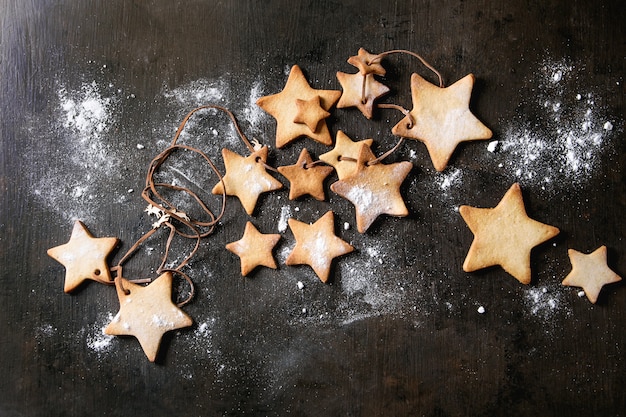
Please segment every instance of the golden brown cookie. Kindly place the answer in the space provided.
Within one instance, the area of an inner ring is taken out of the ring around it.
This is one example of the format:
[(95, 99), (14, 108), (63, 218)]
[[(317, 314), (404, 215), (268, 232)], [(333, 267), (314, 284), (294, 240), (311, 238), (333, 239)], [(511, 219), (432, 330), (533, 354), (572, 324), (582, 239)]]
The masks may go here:
[(460, 142), (492, 138), (492, 131), (473, 115), (469, 109), (470, 98), (474, 81), (474, 77), (471, 73), (447, 88), (441, 88), (430, 83), (417, 74), (413, 74), (411, 78), (411, 87), (413, 107), (408, 116), (404, 118), (392, 128), (392, 134), (421, 141), (426, 145), (436, 171), (443, 171), (456, 147)]
[(280, 148), (301, 136), (306, 136), (325, 145), (332, 145), (332, 138), (325, 121), (331, 107), (335, 104), (341, 95), (341, 91), (331, 90), (319, 90), (311, 88), (300, 68), (295, 64), (291, 69), (286, 85), (280, 93), (262, 97), (257, 100), (258, 105), (277, 120), (276, 135), (276, 146)]
[(607, 250), (606, 246), (602, 246), (589, 254), (585, 254), (569, 248), (568, 253), (572, 266), (572, 270), (562, 282), (562, 285), (569, 286), (582, 287), (587, 297), (591, 303), (596, 303), (600, 292), (604, 285), (621, 281), (621, 277), (609, 268), (607, 264)]
[(399, 190), (402, 183), (412, 168), (412, 163), (405, 161), (389, 164), (378, 163), (372, 164), (367, 164), (376, 158), (368, 145), (362, 144), (356, 164), (356, 170), (349, 176), (332, 184), (331, 190), (350, 201), (354, 205), (356, 213), (357, 230), (364, 234), (374, 221), (382, 214), (386, 214), (394, 216), (408, 216), (408, 211)]
[[(158, 353), (162, 337), (166, 332), (177, 329), (192, 326), (192, 319), (176, 305), (172, 301), (172, 272), (165, 272), (147, 286), (138, 285), (120, 277), (116, 278), (116, 286), (120, 309), (109, 325), (104, 329), (104, 333), (110, 335), (126, 335), (136, 337), (149, 360), (154, 362)], [(127, 294), (124, 290), (130, 291)]]
[[(333, 150), (319, 156), (319, 159), (334, 167), (337, 173), (339, 179), (344, 179), (355, 171), (356, 167), (356, 163), (355, 162), (359, 155), (361, 145), (364, 144), (371, 146), (373, 142), (372, 138), (354, 142), (345, 134), (340, 129), (337, 133), (335, 146)], [(343, 158), (348, 158), (348, 160), (341, 159)]]
[(64, 285), (64, 290), (67, 294), (77, 288), (84, 280), (89, 279), (103, 283), (110, 284), (112, 280), (110, 271), (107, 262), (107, 258), (116, 246), (118, 242), (117, 238), (112, 237), (96, 238), (90, 233), (82, 222), (76, 220), (73, 229), (70, 239), (67, 243), (53, 248), (48, 249), (47, 254), (66, 267), (66, 273)]
[(529, 284), (531, 280), (530, 258), (532, 248), (550, 239), (559, 233), (559, 229), (555, 227), (541, 223), (528, 217), (525, 209), (520, 186), (516, 182), (510, 188), (495, 208), (479, 208), (463, 205), (459, 209), (461, 215), (474, 235), (474, 239), (471, 245), (463, 265), (463, 271), (470, 272), (492, 266), (499, 265), (523, 284)]
[(375, 79), (373, 74), (363, 75), (359, 73), (353, 74), (349, 74), (338, 71), (336, 75), (342, 87), (343, 91), (336, 108), (341, 108), (356, 107), (370, 120), (373, 116), (373, 109), (375, 100), (389, 92), (389, 88)]
[(334, 230), (334, 215), (332, 211), (329, 211), (312, 224), (309, 224), (301, 222), (292, 218), (288, 220), (289, 226), (293, 233), (296, 240), (296, 245), (286, 260), (286, 265), (297, 265), (306, 264), (312, 267), (314, 271), (323, 283), (328, 281), (330, 274), (332, 260), (337, 257), (351, 252), (355, 249), (352, 246), (335, 235)]
[(364, 75), (371, 74), (381, 75), (381, 76), (385, 75), (386, 71), (380, 63), (380, 60), (377, 55), (370, 53), (363, 48), (360, 48), (357, 55), (349, 57), (347, 62), (359, 69), (360, 74)]
[(301, 152), (297, 162), (293, 165), (277, 167), (278, 171), (288, 179), (290, 183), (289, 199), (292, 200), (304, 195), (310, 195), (320, 201), (325, 201), (324, 182), (325, 178), (333, 171), (333, 167), (322, 165), (313, 165), (313, 160), (305, 147)]
[(246, 157), (240, 155), (227, 149), (223, 149), (222, 151), (226, 172), (223, 178), (224, 186), (221, 181), (216, 184), (211, 192), (214, 194), (223, 194), (225, 186), (226, 195), (238, 197), (248, 215), (252, 215), (260, 194), (282, 188), (282, 183), (270, 175), (266, 170), (265, 163), (267, 159), (268, 148), (264, 146), (259, 150)]
[(273, 249), (281, 237), (279, 234), (262, 234), (249, 220), (246, 224), (244, 234), (240, 240), (226, 244), (226, 249), (240, 257), (241, 267), (241, 275), (246, 276), (258, 266), (265, 266), (269, 268), (276, 269), (277, 265), (273, 256)]

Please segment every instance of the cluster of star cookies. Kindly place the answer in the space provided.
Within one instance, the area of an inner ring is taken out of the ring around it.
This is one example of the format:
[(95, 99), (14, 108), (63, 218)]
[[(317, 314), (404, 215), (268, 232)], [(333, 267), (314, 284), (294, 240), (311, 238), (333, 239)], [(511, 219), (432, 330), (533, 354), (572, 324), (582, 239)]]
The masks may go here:
[[(289, 199), (295, 199), (308, 194), (319, 200), (325, 200), (323, 183), (334, 167), (338, 178), (329, 188), (354, 204), (358, 232), (364, 233), (381, 214), (404, 217), (409, 214), (398, 189), (412, 168), (411, 162), (405, 161), (385, 165), (371, 151), (372, 139), (354, 142), (339, 129), (333, 150), (322, 155), (315, 162), (305, 147), (296, 164), (277, 168), (290, 182)], [(298, 65), (292, 66), (285, 88), (279, 93), (259, 98), (257, 104), (276, 119), (276, 147), (280, 148), (303, 136), (331, 146), (333, 141), (325, 121), (335, 103), (337, 108), (357, 107), (368, 120), (373, 117), (376, 101), (391, 90), (374, 77), (385, 75), (386, 71), (379, 61), (390, 52), (374, 55), (361, 48), (348, 62), (360, 70), (353, 74), (336, 72), (343, 91), (312, 89)], [(551, 239), (560, 232), (557, 228), (529, 218), (526, 213), (519, 184), (513, 184), (496, 208), (477, 208), (465, 205), (460, 207), (460, 213), (475, 237), (462, 267), (467, 272), (498, 265), (523, 284), (531, 283), (530, 255), (533, 248)], [(424, 142), (437, 172), (445, 169), (457, 145), (461, 142), (491, 138), (492, 132), (471, 113), (468, 107), (475, 77), (470, 74), (448, 87), (436, 86), (415, 73), (411, 77), (411, 91), (413, 107), (391, 130), (394, 135)], [(354, 249), (336, 236), (328, 219), (324, 234), (320, 232), (318, 223), (333, 215), (331, 210), (313, 225), (307, 225), (294, 219), (288, 221), (296, 239), (296, 246), (286, 261), (287, 265), (306, 264), (311, 266), (324, 283), (328, 280), (331, 260)], [(252, 215), (259, 193), (279, 189), (282, 185), (265, 170), (267, 150), (261, 155), (254, 154), (245, 158), (224, 149), (226, 194), (238, 196), (248, 213)], [(591, 255), (585, 255), (570, 248), (572, 272), (563, 280), (563, 285), (581, 286), (591, 302), (595, 303), (602, 286), (622, 279), (606, 266), (606, 248), (602, 247)], [(276, 234), (263, 235), (248, 221), (244, 235), (239, 241), (230, 243), (225, 247), (240, 257), (242, 274), (246, 275), (257, 266), (277, 267), (271, 252), (281, 236)], [(249, 162), (249, 167), (238, 166), (233, 160)], [(217, 185), (213, 192), (225, 192)], [(393, 105), (377, 105), (381, 107), (400, 107)], [(321, 165), (317, 162), (324, 162), (333, 167)]]
[[(276, 147), (280, 148), (301, 137), (307, 137), (325, 145), (333, 145), (333, 140), (325, 120), (335, 104), (338, 108), (357, 107), (367, 119), (372, 118), (375, 107), (399, 108), (406, 115), (391, 129), (394, 135), (424, 142), (437, 172), (445, 169), (455, 148), (460, 142), (490, 138), (492, 134), (468, 109), (474, 78), (469, 74), (449, 87), (435, 86), (417, 74), (411, 76), (412, 110), (407, 111), (392, 104), (377, 104), (376, 100), (390, 91), (374, 77), (386, 74), (379, 60), (393, 51), (376, 55), (361, 50), (347, 61), (359, 69), (356, 74), (336, 73), (343, 91), (312, 89), (298, 66), (292, 66), (285, 88), (279, 93), (260, 98), (257, 104), (276, 119)], [(163, 333), (192, 325), (191, 318), (172, 302), (172, 271), (186, 276), (178, 270), (165, 270), (145, 286), (121, 277), (121, 260), (117, 278), (112, 278), (107, 259), (119, 242), (115, 237), (95, 238), (80, 221), (76, 221), (69, 242), (49, 249), (48, 254), (66, 268), (64, 292), (73, 292), (85, 279), (115, 285), (121, 309), (104, 331), (108, 334), (136, 336), (150, 362), (156, 360)], [(293, 200), (308, 195), (320, 201), (325, 200), (324, 181), (335, 170), (338, 178), (329, 189), (354, 204), (358, 233), (365, 233), (380, 215), (407, 216), (408, 212), (399, 188), (413, 167), (408, 160), (384, 165), (371, 149), (372, 138), (354, 142), (339, 129), (333, 150), (319, 156), (320, 161), (314, 161), (307, 149), (302, 149), (296, 164), (280, 167), (276, 170), (290, 181), (289, 198)], [(480, 208), (464, 205), (458, 209), (474, 236), (462, 268), (467, 272), (498, 265), (524, 285), (531, 282), (531, 249), (557, 236), (559, 229), (529, 218), (525, 209), (520, 186), (516, 183), (511, 186), (495, 208)], [(283, 184), (268, 172), (268, 147), (249, 145), (251, 155), (242, 156), (228, 149), (221, 150), (226, 172), (212, 190), (214, 194), (237, 196), (248, 215), (253, 215), (260, 194), (281, 189)], [(311, 225), (292, 218), (287, 222), (297, 242), (285, 261), (287, 265), (309, 265), (323, 283), (329, 280), (333, 260), (355, 249), (334, 233), (334, 211), (329, 210)], [(602, 246), (589, 255), (569, 248), (572, 271), (562, 280), (562, 285), (582, 287), (590, 302), (595, 303), (603, 286), (622, 279), (607, 266), (607, 248)], [(241, 240), (226, 244), (226, 248), (240, 257), (242, 275), (246, 276), (258, 266), (277, 268), (272, 252), (280, 238), (280, 234), (263, 234), (248, 220)], [(147, 213), (165, 216), (154, 224), (155, 229), (167, 224), (175, 234), (170, 217), (191, 226), (186, 214), (171, 208), (167, 214), (150, 205)], [(188, 119), (198, 108), (189, 113), (179, 128), (178, 135)], [(176, 137), (168, 153), (177, 146)], [(210, 223), (215, 225), (221, 214)], [(204, 236), (197, 232), (197, 240)]]

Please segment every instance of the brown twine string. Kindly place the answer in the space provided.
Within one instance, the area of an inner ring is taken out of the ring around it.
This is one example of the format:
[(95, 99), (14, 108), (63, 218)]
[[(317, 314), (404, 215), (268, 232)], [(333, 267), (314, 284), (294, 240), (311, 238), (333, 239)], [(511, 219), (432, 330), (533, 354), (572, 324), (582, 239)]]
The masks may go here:
[(397, 110), (401, 112), (409, 119), (409, 123), (407, 124), (407, 128), (412, 128), (414, 124), (414, 121), (411, 115), (410, 116), (410, 111), (406, 109), (401, 106), (394, 104), (386, 103), (383, 103), (376, 105), (380, 108), (384, 108), (393, 109)]
[[(148, 231), (135, 242), (122, 257), (116, 266), (110, 269), (118, 275), (114, 282), (126, 294), (130, 291), (123, 286), (122, 279), (123, 264), (136, 253), (139, 247), (163, 225), (169, 227), (169, 232), (162, 259), (156, 273), (170, 272), (178, 275), (187, 281), (190, 287), (189, 297), (177, 304), (181, 307), (191, 301), (195, 293), (195, 287), (190, 277), (181, 270), (198, 251), (201, 239), (211, 234), (225, 213), (226, 201), (226, 194), (222, 193), (222, 201), (219, 213), (217, 215), (213, 213), (196, 193), (188, 188), (167, 183), (155, 182), (154, 177), (159, 169), (172, 154), (177, 151), (189, 151), (201, 156), (222, 184), (224, 187), (224, 180), (216, 166), (208, 156), (199, 149), (184, 145), (176, 144), (190, 117), (200, 110), (207, 109), (215, 109), (223, 112), (230, 118), (238, 134), (251, 153), (256, 150), (241, 130), (233, 113), (224, 107), (217, 105), (204, 105), (191, 110), (181, 122), (170, 145), (150, 162), (145, 182), (145, 186), (141, 194), (142, 198), (152, 206), (161, 211), (163, 216), (169, 216), (168, 220), (161, 222), (159, 226)], [(160, 193), (158, 189), (167, 189), (182, 192), (193, 198), (198, 204), (203, 212), (209, 217), (209, 221), (192, 220), (187, 218), (183, 212), (177, 210), (174, 204), (168, 200)], [(176, 235), (189, 239), (195, 239), (195, 245), (189, 254), (174, 268), (165, 268), (173, 240)], [(189, 231), (182, 231), (169, 220), (172, 219), (185, 226)], [(132, 282), (150, 282), (153, 280), (133, 280)]]
[(422, 64), (434, 73), (435, 73), (438, 78), (439, 82), (439, 87), (443, 88), (444, 84), (443, 79), (440, 73), (420, 55), (408, 50), (399, 49), (395, 50), (392, 50), (381, 53), (375, 56), (371, 61), (367, 63), (369, 65), (373, 63), (379, 63), (385, 56), (397, 53), (401, 53), (410, 55), (420, 60)]

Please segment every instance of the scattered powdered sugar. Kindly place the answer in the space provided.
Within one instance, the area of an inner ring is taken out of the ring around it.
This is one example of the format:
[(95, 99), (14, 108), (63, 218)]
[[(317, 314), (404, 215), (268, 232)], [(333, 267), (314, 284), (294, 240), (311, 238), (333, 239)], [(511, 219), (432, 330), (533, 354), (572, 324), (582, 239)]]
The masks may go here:
[(450, 189), (451, 186), (457, 186), (461, 184), (462, 178), (462, 170), (458, 168), (451, 168), (444, 172), (436, 174), (436, 180), (439, 182), (441, 191), (446, 192)]
[(567, 316), (571, 315), (571, 308), (562, 301), (563, 289), (555, 285), (551, 286), (531, 287), (525, 291), (524, 303), (528, 310), (533, 316), (538, 317), (546, 321), (548, 321), (556, 315), (563, 315)]
[[(34, 141), (44, 140), (55, 141), (52, 149), (55, 154), (42, 154), (50, 152), (51, 148), (33, 145), (31, 151), (25, 154), (29, 164), (34, 167), (51, 157), (56, 159), (57, 163), (45, 165), (40, 173), (36, 170), (31, 171), (31, 175), (38, 176), (32, 180), (32, 194), (45, 206), (69, 221), (76, 219), (91, 221), (94, 213), (100, 206), (105, 193), (109, 195), (105, 197), (110, 199), (110, 187), (102, 179), (110, 178), (119, 167), (120, 163), (110, 136), (110, 129), (116, 123), (117, 117), (114, 106), (119, 101), (117, 89), (106, 87), (102, 88), (95, 81), (82, 84), (78, 90), (70, 90), (64, 86), (58, 87), (56, 108), (52, 112), (58, 118), (51, 123), (43, 123), (37, 118), (29, 120), (26, 126)], [(118, 190), (118, 194), (126, 194), (125, 190)], [(46, 125), (48, 130), (37, 130)]]
[[(610, 137), (612, 125), (610, 118), (604, 114), (600, 103), (601, 98), (589, 91), (574, 93), (574, 82), (585, 69), (578, 70), (564, 61), (551, 61), (547, 60), (539, 71), (528, 82), (536, 88), (533, 101), (526, 103), (528, 109), (519, 119), (517, 123), (508, 124), (504, 130), (504, 135), (497, 148), (488, 149), (506, 158), (500, 166), (526, 185), (538, 185), (545, 189), (581, 185), (594, 177), (604, 156), (611, 148)], [(531, 120), (533, 114), (537, 115)]]
[(115, 336), (105, 334), (104, 331), (108, 324), (114, 320), (114, 316), (110, 313), (103, 315), (101, 319), (93, 326), (85, 336), (87, 347), (92, 351), (100, 354), (108, 352), (112, 350), (112, 346)]
[(282, 233), (286, 231), (288, 226), (288, 221), (292, 214), (291, 212), (291, 208), (288, 206), (284, 206), (280, 208), (282, 209), (281, 210), (277, 228), (280, 233)]

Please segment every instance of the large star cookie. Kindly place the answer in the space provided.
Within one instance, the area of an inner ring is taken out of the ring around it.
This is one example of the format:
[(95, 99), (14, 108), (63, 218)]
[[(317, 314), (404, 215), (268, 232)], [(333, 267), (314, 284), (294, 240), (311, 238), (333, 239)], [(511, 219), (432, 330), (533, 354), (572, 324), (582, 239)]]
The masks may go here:
[(324, 180), (333, 170), (332, 166), (318, 165), (313, 165), (313, 160), (305, 147), (301, 152), (297, 162), (293, 165), (278, 167), (278, 171), (288, 179), (290, 183), (289, 199), (294, 200), (299, 197), (305, 195), (310, 195), (320, 201), (325, 200), (324, 184)]
[(449, 87), (443, 88), (433, 85), (420, 76), (414, 73), (411, 78), (411, 87), (413, 107), (408, 116), (404, 118), (392, 128), (392, 133), (398, 136), (415, 139), (423, 142), (426, 146), (436, 171), (443, 171), (456, 147), (460, 142), (492, 138), (492, 131), (473, 115), (469, 109), (469, 103), (474, 81), (473, 75), (469, 74)]
[(299, 265), (306, 264), (312, 267), (314, 271), (323, 283), (328, 281), (330, 274), (332, 260), (339, 256), (352, 252), (355, 248), (334, 234), (334, 215), (332, 211), (329, 211), (312, 224), (301, 222), (292, 218), (288, 220), (288, 224), (294, 235), (296, 240), (296, 245), (285, 261), (287, 265)]
[(143, 286), (132, 283), (121, 277), (116, 278), (116, 287), (120, 305), (120, 310), (110, 323), (104, 330), (104, 334), (115, 335), (126, 335), (136, 337), (149, 360), (154, 362), (158, 353), (162, 337), (166, 332), (192, 325), (192, 319), (171, 301), (173, 276), (171, 272), (165, 272), (147, 286)]
[(319, 156), (319, 159), (334, 167), (337, 173), (339, 179), (343, 179), (352, 174), (356, 168), (356, 164), (355, 162), (359, 155), (360, 149), (362, 144), (366, 144), (367, 146), (371, 146), (373, 142), (373, 139), (367, 139), (355, 142), (350, 139), (345, 133), (340, 130), (337, 133), (335, 146), (333, 150)]
[(590, 302), (595, 304), (601, 290), (604, 285), (621, 281), (621, 277), (609, 268), (607, 264), (607, 250), (606, 246), (602, 246), (589, 254), (585, 254), (572, 249), (567, 250), (572, 265), (572, 269), (562, 282), (563, 285), (570, 286), (582, 287), (586, 295)]
[(212, 194), (222, 194), (226, 191), (226, 195), (238, 197), (248, 215), (252, 215), (260, 194), (282, 188), (282, 184), (267, 172), (264, 164), (267, 160), (268, 148), (264, 146), (247, 157), (240, 156), (240, 155), (227, 149), (223, 149), (222, 153), (226, 170), (223, 180), (217, 183), (212, 190)]
[(257, 100), (258, 105), (277, 120), (276, 135), (276, 145), (279, 149), (301, 136), (306, 136), (325, 145), (332, 145), (332, 138), (325, 121), (329, 114), (328, 111), (337, 101), (341, 95), (341, 91), (331, 90), (319, 90), (311, 88), (300, 68), (295, 64), (291, 69), (286, 85), (280, 93), (262, 97)]
[(373, 109), (375, 100), (389, 92), (389, 88), (375, 79), (373, 74), (363, 75), (359, 73), (353, 74), (349, 74), (338, 71), (336, 75), (342, 87), (343, 91), (336, 108), (341, 108), (356, 107), (370, 120), (373, 116)]
[(249, 220), (246, 224), (243, 237), (240, 240), (226, 244), (226, 249), (240, 257), (241, 267), (241, 274), (245, 276), (258, 266), (265, 266), (274, 269), (278, 268), (272, 253), (274, 247), (281, 237), (279, 234), (262, 234)]
[(541, 223), (528, 217), (525, 209), (520, 184), (514, 183), (495, 208), (477, 208), (464, 205), (459, 208), (460, 213), (474, 235), (474, 239), (463, 264), (463, 270), (469, 272), (495, 265), (499, 265), (507, 272), (524, 284), (529, 284), (531, 280), (530, 255), (533, 248), (555, 236), (559, 233), (559, 229), (555, 227)]
[(331, 190), (353, 203), (356, 213), (357, 230), (364, 234), (374, 221), (382, 214), (386, 214), (394, 216), (408, 216), (408, 211), (399, 190), (402, 183), (412, 168), (412, 164), (407, 161), (399, 162), (385, 165), (381, 163), (367, 164), (375, 158), (369, 146), (363, 144), (357, 160), (355, 172), (349, 176), (332, 184)]
[(95, 238), (87, 229), (83, 223), (77, 220), (74, 224), (72, 233), (69, 241), (65, 244), (52, 248), (48, 249), (47, 254), (66, 267), (66, 273), (64, 285), (64, 291), (68, 293), (74, 290), (84, 281), (88, 279), (108, 284), (112, 281), (110, 271), (107, 262), (107, 258), (118, 243), (118, 239), (113, 237)]

